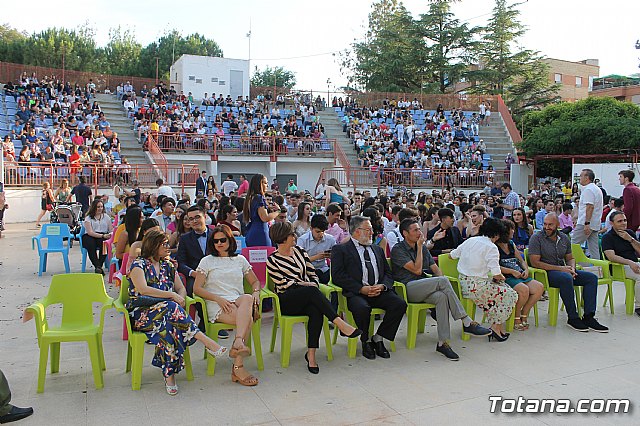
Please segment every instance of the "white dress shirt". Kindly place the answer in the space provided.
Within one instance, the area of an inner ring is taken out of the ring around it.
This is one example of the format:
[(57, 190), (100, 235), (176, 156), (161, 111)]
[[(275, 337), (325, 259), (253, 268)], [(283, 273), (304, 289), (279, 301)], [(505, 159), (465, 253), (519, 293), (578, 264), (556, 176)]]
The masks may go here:
[(362, 283), (363, 285), (367, 286), (369, 285), (368, 278), (368, 272), (365, 261), (364, 254), (365, 248), (369, 253), (370, 258), (372, 263), (375, 277), (375, 283), (377, 284), (379, 281), (379, 274), (377, 262), (377, 259), (373, 250), (370, 245), (368, 246), (361, 245), (358, 241), (353, 238), (351, 238), (355, 246), (357, 251), (360, 258), (362, 271), (363, 272)]
[(476, 277), (487, 278), (489, 274), (496, 275), (502, 274), (499, 263), (499, 254), (497, 246), (486, 236), (478, 236), (467, 239), (459, 246), (450, 252), (451, 259), (459, 259), (457, 268), (460, 273), (472, 277)]

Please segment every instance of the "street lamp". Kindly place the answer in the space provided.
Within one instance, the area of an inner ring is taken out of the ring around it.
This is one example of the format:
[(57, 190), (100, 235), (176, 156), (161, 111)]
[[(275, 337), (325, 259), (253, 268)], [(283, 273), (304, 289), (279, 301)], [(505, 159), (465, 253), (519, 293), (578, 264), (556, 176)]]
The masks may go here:
[(330, 103), (330, 86), (331, 82), (330, 78), (328, 78), (326, 84), (327, 82), (327, 94), (326, 105), (327, 107)]

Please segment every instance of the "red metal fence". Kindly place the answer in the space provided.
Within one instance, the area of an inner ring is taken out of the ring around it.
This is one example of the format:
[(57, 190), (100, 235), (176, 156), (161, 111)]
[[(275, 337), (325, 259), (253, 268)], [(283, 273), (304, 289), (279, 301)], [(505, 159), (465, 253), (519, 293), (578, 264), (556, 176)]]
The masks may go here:
[(324, 169), (320, 177), (325, 179), (336, 178), (341, 186), (352, 187), (356, 190), (360, 188), (371, 188), (384, 189), (388, 184), (392, 184), (394, 188), (405, 187), (409, 190), (429, 188), (445, 188), (449, 187), (462, 188), (483, 188), (488, 180), (503, 182), (508, 182), (509, 178), (504, 172), (468, 170), (464, 171), (453, 171), (441, 168), (411, 169), (389, 168), (355, 168), (344, 168)]
[(163, 167), (147, 164), (113, 164), (85, 163), (80, 166), (72, 166), (68, 163), (42, 163), (32, 162), (27, 164), (21, 163), (5, 163), (4, 185), (10, 187), (39, 187), (47, 180), (55, 189), (64, 179), (68, 179), (71, 185), (77, 183), (79, 176), (84, 176), (88, 185), (93, 186), (96, 194), (100, 187), (109, 187), (113, 185), (118, 177), (122, 177), (126, 184), (131, 184), (133, 180), (137, 180), (141, 187), (155, 187), (155, 183), (158, 178), (162, 178), (167, 185), (184, 188), (194, 186), (199, 174), (198, 166), (194, 164), (168, 164)]
[(210, 154), (214, 160), (223, 155), (240, 155), (244, 156), (259, 155), (269, 156), (272, 161), (276, 161), (277, 157), (287, 156), (291, 157), (302, 156), (310, 156), (318, 158), (332, 158), (335, 162), (336, 146), (336, 141), (332, 139), (302, 138), (266, 136), (250, 137), (232, 136), (228, 135), (221, 137), (211, 134), (161, 133), (149, 133), (149, 150), (156, 164), (162, 164), (166, 163), (163, 153), (176, 153), (185, 152)]
[(522, 138), (512, 117), (508, 108), (504, 102), (501, 96), (497, 96), (498, 111), (502, 117), (503, 120), (512, 140), (513, 144), (517, 144), (521, 142)]

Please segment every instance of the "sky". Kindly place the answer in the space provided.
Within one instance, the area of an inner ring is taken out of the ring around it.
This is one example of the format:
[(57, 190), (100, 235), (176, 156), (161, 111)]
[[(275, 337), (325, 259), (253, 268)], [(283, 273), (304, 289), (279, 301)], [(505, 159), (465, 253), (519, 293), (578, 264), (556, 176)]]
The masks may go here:
[[(281, 66), (296, 73), (298, 89), (324, 93), (346, 85), (347, 79), (340, 70), (339, 56), (352, 42), (363, 38), (372, 2), (361, 0), (331, 0), (315, 1), (274, 0), (204, 1), (181, 2), (162, 0), (149, 1), (91, 0), (77, 7), (62, 7), (66, 2), (53, 2), (49, 0), (30, 0), (29, 7), (40, 12), (26, 19), (20, 14), (7, 14), (0, 20), (22, 31), (37, 32), (52, 26), (76, 28), (86, 22), (95, 29), (97, 44), (103, 45), (107, 43), (109, 27), (119, 27), (131, 30), (142, 45), (150, 43), (170, 29), (176, 29), (184, 35), (197, 32), (215, 40), (221, 47), (226, 58), (251, 59), (251, 67)], [(628, 75), (639, 72), (640, 50), (635, 50), (635, 41), (640, 38), (640, 29), (637, 24), (640, 16), (640, 1), (626, 0), (610, 0), (603, 2), (592, 0), (526, 0), (519, 6), (521, 22), (529, 29), (521, 40), (522, 47), (538, 51), (548, 57), (572, 61), (599, 59), (601, 76), (615, 74)], [(462, 0), (452, 6), (457, 18), (472, 25), (485, 25), (494, 6), (494, 0)], [(428, 0), (404, 0), (405, 7), (416, 17), (428, 9)], [(251, 31), (250, 45), (247, 36), (250, 27)]]

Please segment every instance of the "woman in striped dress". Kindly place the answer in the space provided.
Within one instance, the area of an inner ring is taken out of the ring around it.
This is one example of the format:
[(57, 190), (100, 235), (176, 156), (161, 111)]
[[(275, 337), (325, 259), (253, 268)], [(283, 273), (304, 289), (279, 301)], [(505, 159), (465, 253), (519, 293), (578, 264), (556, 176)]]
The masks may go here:
[(267, 260), (267, 271), (275, 286), (275, 290), (278, 296), (282, 314), (295, 316), (300, 315), (305, 315), (309, 317), (308, 326), (308, 350), (305, 356), (309, 371), (314, 374), (318, 374), (319, 370), (315, 356), (316, 350), (319, 346), (319, 339), (323, 324), (324, 315), (339, 329), (341, 334), (350, 338), (357, 338), (362, 332), (341, 319), (337, 314), (326, 297), (320, 292), (318, 279), (307, 252), (296, 245), (297, 237), (292, 224), (287, 222), (273, 224), (269, 232), (271, 241), (277, 245), (277, 249)]

